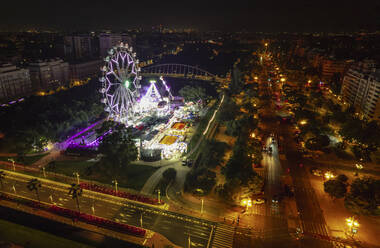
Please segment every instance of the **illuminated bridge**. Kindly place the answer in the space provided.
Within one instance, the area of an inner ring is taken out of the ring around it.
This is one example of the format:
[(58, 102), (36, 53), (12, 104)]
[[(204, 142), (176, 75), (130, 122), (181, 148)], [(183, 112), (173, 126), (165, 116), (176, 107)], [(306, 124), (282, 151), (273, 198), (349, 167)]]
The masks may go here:
[(178, 78), (185, 78), (201, 80), (206, 81), (218, 82), (220, 83), (227, 82), (229, 79), (225, 77), (220, 77), (211, 73), (207, 71), (194, 66), (181, 64), (157, 64), (159, 65), (147, 66), (141, 68), (141, 72), (143, 76), (162, 76)]

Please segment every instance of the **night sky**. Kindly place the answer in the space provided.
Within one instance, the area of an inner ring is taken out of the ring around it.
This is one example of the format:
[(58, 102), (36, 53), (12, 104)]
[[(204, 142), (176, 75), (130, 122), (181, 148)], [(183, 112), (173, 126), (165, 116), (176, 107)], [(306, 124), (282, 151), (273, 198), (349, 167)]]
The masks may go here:
[(191, 27), (205, 30), (239, 31), (243, 30), (252, 31), (344, 31), (357, 30), (361, 28), (370, 29), (380, 29), (380, 0), (343, 1), (339, 0), (287, 0), (275, 1), (271, 0), (231, 1), (180, 1), (125, 0), (121, 1), (109, 0), (100, 1), (92, 0), (53, 0), (47, 1), (37, 0), (2, 1), (0, 9), (0, 27), (55, 27), (74, 31), (78, 29), (99, 29), (103, 28), (114, 29), (137, 27), (147, 27), (160, 24), (170, 27)]

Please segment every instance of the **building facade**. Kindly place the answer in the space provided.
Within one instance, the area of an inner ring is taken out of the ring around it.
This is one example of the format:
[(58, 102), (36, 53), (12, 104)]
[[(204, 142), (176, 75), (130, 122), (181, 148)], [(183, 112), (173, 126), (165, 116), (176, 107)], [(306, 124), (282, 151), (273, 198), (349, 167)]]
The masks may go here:
[(103, 58), (107, 56), (108, 54), (108, 50), (121, 42), (127, 43), (130, 45), (132, 44), (132, 40), (131, 37), (126, 34), (115, 34), (107, 33), (103, 33), (99, 35), (99, 48), (100, 56)]
[(56, 88), (60, 86), (67, 86), (69, 83), (69, 64), (61, 59), (54, 59), (46, 61), (39, 61), (35, 63), (29, 63), (30, 76), (32, 84), (34, 90), (45, 90), (52, 89)]
[(64, 53), (66, 58), (76, 60), (84, 58), (92, 58), (97, 57), (99, 56), (98, 52), (99, 48), (97, 44), (96, 43), (95, 38), (89, 35), (78, 35), (74, 36), (65, 36), (64, 39)]
[(322, 62), (321, 75), (324, 80), (328, 80), (332, 78), (335, 73), (342, 75), (346, 72), (349, 67), (353, 62), (352, 60), (338, 60), (331, 58), (326, 58), (322, 60)]
[(28, 69), (20, 69), (13, 65), (9, 64), (6, 64), (0, 67), (0, 100), (5, 101), (14, 99), (30, 95), (32, 92), (32, 86), (30, 77)]
[(104, 62), (103, 61), (103, 60), (98, 59), (100, 60), (96, 60), (78, 63), (70, 64), (70, 83), (75, 84), (76, 84), (80, 82), (91, 80), (89, 79), (99, 76), (100, 72), (100, 69)]
[(380, 122), (380, 68), (376, 69), (374, 67), (368, 77), (368, 86), (367, 101), (365, 101), (363, 109), (363, 114), (367, 119), (371, 120), (375, 120)]
[(352, 106), (365, 118), (369, 120), (380, 120), (380, 105), (379, 101), (380, 89), (380, 70), (376, 68), (375, 62), (371, 60), (365, 60), (354, 65), (348, 70), (343, 79), (343, 82), (341, 92), (343, 100)]

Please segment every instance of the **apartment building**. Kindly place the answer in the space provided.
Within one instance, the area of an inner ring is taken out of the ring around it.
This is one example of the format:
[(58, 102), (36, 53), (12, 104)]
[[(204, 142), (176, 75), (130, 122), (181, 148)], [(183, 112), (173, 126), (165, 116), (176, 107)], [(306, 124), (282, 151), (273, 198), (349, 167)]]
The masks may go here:
[(40, 61), (29, 64), (30, 76), (32, 84), (34, 90), (43, 90), (52, 89), (56, 88), (60, 86), (67, 86), (69, 82), (69, 64), (61, 59), (50, 59), (52, 60)]
[(380, 69), (377, 69), (374, 61), (370, 60), (365, 60), (354, 65), (348, 70), (343, 79), (342, 89), (341, 92), (343, 100), (352, 106), (365, 118), (369, 120), (380, 120), (380, 104), (379, 100), (380, 90)]
[(30, 95), (32, 92), (32, 86), (30, 77), (28, 69), (22, 69), (10, 64), (5, 64), (0, 67), (0, 101), (6, 101)]

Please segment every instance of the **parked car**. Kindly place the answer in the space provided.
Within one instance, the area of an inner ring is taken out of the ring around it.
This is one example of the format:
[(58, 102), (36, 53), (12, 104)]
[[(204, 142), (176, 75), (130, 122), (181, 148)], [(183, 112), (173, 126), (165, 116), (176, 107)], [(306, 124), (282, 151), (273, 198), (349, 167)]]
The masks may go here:
[(313, 175), (318, 176), (322, 176), (323, 174), (321, 170), (317, 169), (311, 171)]
[(276, 194), (277, 195), (274, 195), (272, 199), (272, 203), (279, 203), (281, 199), (280, 195)]

